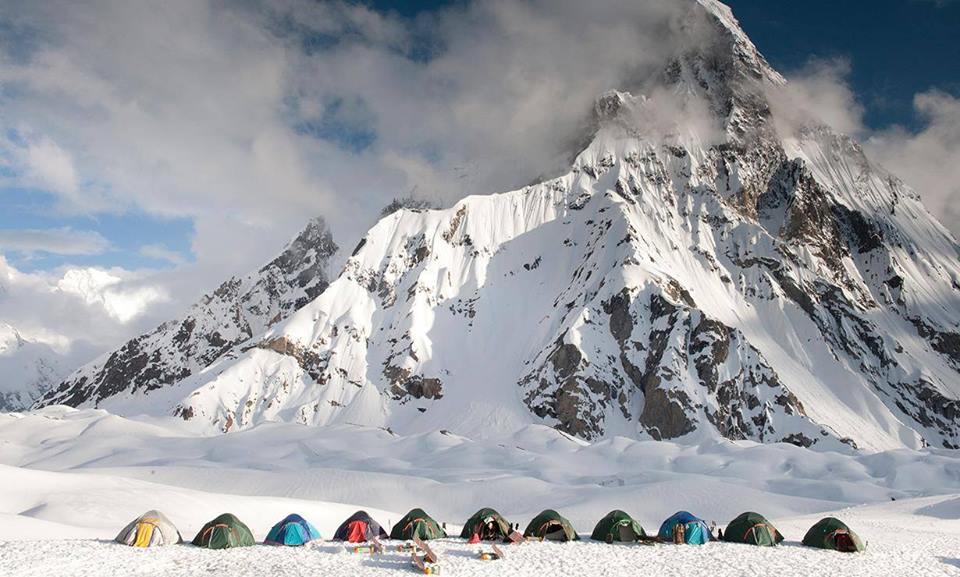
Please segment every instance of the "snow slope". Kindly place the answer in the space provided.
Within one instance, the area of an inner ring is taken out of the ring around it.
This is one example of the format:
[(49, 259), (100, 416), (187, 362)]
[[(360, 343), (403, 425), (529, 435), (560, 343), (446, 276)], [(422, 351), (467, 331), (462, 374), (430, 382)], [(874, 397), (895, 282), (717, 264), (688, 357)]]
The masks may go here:
[(472, 439), (441, 431), (404, 436), (377, 429), (345, 425), (317, 428), (291, 424), (267, 424), (229, 435), (197, 436), (191, 425), (169, 417), (153, 422), (126, 419), (99, 410), (50, 408), (26, 415), (0, 415), (0, 464), (39, 470), (116, 476), (211, 492), (362, 504), (366, 507), (399, 512), (423, 505), (440, 520), (456, 523), (489, 504), (529, 519), (545, 507), (560, 507), (576, 525), (590, 525), (614, 507), (630, 510), (647, 525), (654, 525), (679, 508), (690, 508), (711, 519), (724, 520), (763, 503), (768, 515), (785, 517), (890, 500), (956, 493), (960, 487), (960, 459), (954, 450), (900, 450), (874, 454), (815, 452), (787, 444), (717, 441), (694, 446), (664, 441), (640, 441), (620, 437), (587, 444), (548, 427), (536, 424), (495, 439)]
[(25, 339), (16, 328), (6, 323), (0, 322), (0, 411), (13, 411), (27, 409), (42, 395), (57, 384), (66, 371), (66, 359), (46, 344)]

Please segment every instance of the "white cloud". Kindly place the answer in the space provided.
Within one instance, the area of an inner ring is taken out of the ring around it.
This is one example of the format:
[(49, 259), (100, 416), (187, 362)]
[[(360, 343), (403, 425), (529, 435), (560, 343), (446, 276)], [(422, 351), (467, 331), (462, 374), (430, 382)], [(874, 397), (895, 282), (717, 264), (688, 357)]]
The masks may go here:
[[(520, 186), (565, 160), (596, 95), (645, 70), (653, 70), (671, 47), (667, 41), (678, 10), (674, 2), (618, 0), (589, 7), (573, 0), (479, 3), (457, 6), (410, 21), (349, 3), (281, 0), (256, 5), (177, 0), (162, 3), (52, 0), (44, 3), (12, 1), (0, 10), (0, 17), (36, 33), (36, 49), (25, 58), (0, 61), (0, 82), (15, 88), (0, 101), (0, 127), (42, 135), (62, 151), (72, 150), (73, 186), (65, 163), (42, 162), (52, 189), (78, 192), (66, 208), (91, 212), (135, 210), (196, 219), (194, 250), (208, 285), (227, 274), (257, 266), (309, 215), (324, 214), (343, 243), (351, 245), (391, 198), (410, 190), (443, 200)], [(304, 129), (332, 121), (348, 140), (350, 129), (376, 133), (373, 146), (357, 154)], [(470, 178), (460, 178), (469, 163)]]
[(166, 294), (158, 288), (150, 286), (132, 287), (124, 286), (122, 277), (111, 271), (95, 268), (72, 268), (66, 270), (62, 277), (56, 284), (56, 289), (61, 292), (78, 297), (87, 305), (100, 306), (112, 318), (121, 323), (126, 323), (138, 316), (151, 305), (159, 301), (167, 300)]
[[(574, 0), (505, 1), (459, 5), (410, 21), (353, 3), (278, 0), (262, 3), (224, 3), (205, 0), (139, 1), (11, 0), (0, 4), (0, 20), (31, 38), (30, 46), (0, 56), (0, 159), (17, 184), (42, 188), (56, 195), (59, 211), (84, 214), (136, 212), (193, 219), (192, 262), (182, 263), (163, 246), (145, 245), (140, 254), (178, 265), (163, 272), (107, 272), (121, 281), (107, 282), (96, 272), (20, 275), (22, 283), (0, 302), (0, 316), (35, 334), (44, 326), (57, 334), (105, 348), (180, 310), (230, 275), (249, 271), (267, 261), (312, 215), (325, 215), (340, 245), (353, 246), (389, 201), (414, 189), (418, 195), (448, 202), (465, 195), (519, 187), (565, 160), (596, 95), (660, 65), (677, 15), (676, 4), (662, 0), (616, 0), (593, 7)], [(374, 139), (368, 148), (337, 145), (356, 136)]]
[(155, 243), (141, 246), (137, 252), (141, 255), (150, 258), (167, 262), (174, 265), (181, 265), (186, 263), (185, 257), (180, 253), (161, 244)]
[(28, 171), (28, 176), (34, 180), (41, 186), (57, 193), (72, 197), (77, 193), (78, 187), (76, 171), (73, 162), (72, 156), (54, 142), (48, 139), (43, 139), (27, 146), (25, 160)]
[(789, 133), (811, 122), (822, 123), (842, 133), (856, 136), (864, 131), (862, 119), (864, 110), (846, 80), (851, 70), (850, 61), (844, 58), (812, 59), (802, 68), (788, 75), (788, 84), (782, 87), (770, 87), (767, 93), (781, 133)]
[(914, 108), (925, 124), (919, 131), (911, 131), (903, 127), (897, 126), (872, 134), (863, 145), (871, 157), (900, 177), (920, 193), (925, 205), (953, 234), (955, 238), (960, 238), (960, 99), (936, 90), (917, 94), (914, 99)]
[(148, 271), (132, 272), (124, 270), (68, 267), (59, 271), (28, 273), (18, 270), (0, 254), (0, 320), (14, 326), (27, 338), (48, 344), (80, 361), (88, 360), (106, 349), (117, 346), (131, 336), (150, 329), (173, 314), (166, 299), (168, 291), (160, 278)]
[(96, 231), (78, 230), (68, 227), (46, 229), (6, 229), (0, 230), (0, 251), (8, 251), (31, 254), (40, 252), (63, 255), (94, 255), (103, 253), (111, 247), (108, 240)]

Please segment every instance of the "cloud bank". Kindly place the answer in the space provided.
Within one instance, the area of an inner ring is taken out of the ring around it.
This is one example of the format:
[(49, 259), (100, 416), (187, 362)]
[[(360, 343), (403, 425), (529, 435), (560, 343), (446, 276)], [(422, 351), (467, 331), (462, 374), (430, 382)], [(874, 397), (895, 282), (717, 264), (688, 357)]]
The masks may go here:
[(12, 266), (0, 254), (0, 319), (18, 329), (27, 339), (46, 343), (80, 362), (88, 360), (103, 351), (105, 343), (118, 343), (136, 333), (151, 328), (164, 318), (156, 316), (157, 304), (170, 299), (148, 276), (119, 269), (108, 270), (88, 267), (74, 267), (48, 272), (25, 273)]

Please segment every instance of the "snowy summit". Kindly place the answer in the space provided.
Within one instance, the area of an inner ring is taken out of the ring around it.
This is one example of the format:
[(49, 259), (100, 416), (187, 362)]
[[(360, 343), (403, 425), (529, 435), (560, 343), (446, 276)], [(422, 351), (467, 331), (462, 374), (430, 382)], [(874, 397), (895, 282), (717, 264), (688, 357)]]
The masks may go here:
[[(194, 327), (192, 319), (140, 338), (75, 373), (38, 403), (101, 407), (120, 414), (173, 414), (225, 433), (276, 420), (321, 425), (346, 422), (410, 433), (445, 428), (471, 437), (498, 434), (539, 422), (589, 441), (619, 435), (635, 438), (699, 440), (714, 438), (877, 449), (959, 446), (960, 247), (904, 184), (868, 160), (856, 142), (822, 124), (784, 125), (774, 116), (773, 96), (786, 81), (766, 63), (724, 5), (708, 0), (690, 3), (677, 22), (678, 46), (653, 77), (597, 97), (591, 139), (566, 174), (508, 193), (469, 197), (444, 210), (397, 210), (368, 232), (329, 288), (248, 326), (237, 327), (221, 313), (203, 313), (211, 319)], [(314, 271), (314, 250), (281, 257), (293, 270)], [(220, 288), (213, 298), (245, 283), (263, 286), (271, 265), (248, 278)], [(136, 353), (137, 373), (113, 368)], [(306, 277), (295, 271), (270, 286)]]

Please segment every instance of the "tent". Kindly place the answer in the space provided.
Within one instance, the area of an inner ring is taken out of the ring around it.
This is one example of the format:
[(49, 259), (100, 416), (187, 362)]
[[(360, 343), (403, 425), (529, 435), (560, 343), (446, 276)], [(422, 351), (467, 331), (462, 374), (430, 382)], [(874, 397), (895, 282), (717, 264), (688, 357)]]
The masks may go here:
[(387, 534), (380, 524), (373, 520), (367, 512), (361, 510), (356, 512), (343, 522), (338, 528), (333, 536), (333, 540), (344, 541), (356, 543), (369, 541), (375, 538), (387, 538)]
[(838, 519), (831, 517), (827, 517), (819, 521), (809, 529), (802, 541), (804, 546), (847, 552), (862, 552), (867, 546), (857, 534), (850, 530), (848, 526)]
[(490, 508), (482, 508), (467, 520), (460, 535), (461, 538), (469, 539), (476, 535), (480, 540), (489, 541), (503, 540), (511, 533), (511, 525), (506, 519), (495, 510)]
[(114, 540), (119, 543), (139, 547), (147, 547), (168, 545), (182, 543), (182, 538), (178, 530), (168, 518), (157, 510), (150, 510), (134, 520), (121, 530)]
[(763, 516), (754, 512), (744, 512), (728, 524), (722, 539), (727, 542), (741, 543), (764, 546), (774, 546), (783, 541), (783, 537), (777, 529)]
[(291, 514), (273, 526), (269, 532), (264, 542), (271, 545), (280, 545), (297, 546), (304, 545), (311, 541), (320, 539), (320, 533), (316, 528), (299, 515), (295, 514)]
[(524, 537), (538, 537), (545, 540), (556, 541), (570, 541), (579, 539), (578, 535), (568, 520), (567, 520), (554, 510), (549, 509), (543, 511), (529, 523), (524, 533)]
[(672, 541), (674, 528), (678, 525), (682, 525), (684, 530), (684, 542), (687, 544), (706, 544), (711, 538), (710, 531), (704, 520), (700, 519), (685, 511), (681, 511), (676, 513), (663, 522), (658, 533), (658, 537), (664, 540)]
[(435, 520), (425, 513), (422, 509), (416, 508), (407, 513), (397, 524), (393, 526), (390, 536), (391, 539), (405, 540), (410, 539), (416, 536), (423, 540), (426, 540), (447, 537), (446, 533)]
[(226, 513), (217, 517), (203, 526), (192, 541), (194, 545), (211, 549), (222, 549), (236, 547), (251, 546), (255, 545), (255, 540), (249, 528), (234, 515)]
[(591, 535), (591, 539), (610, 543), (615, 542), (631, 542), (636, 541), (641, 537), (645, 537), (646, 533), (640, 524), (626, 513), (620, 510), (613, 510), (600, 520), (595, 527)]

